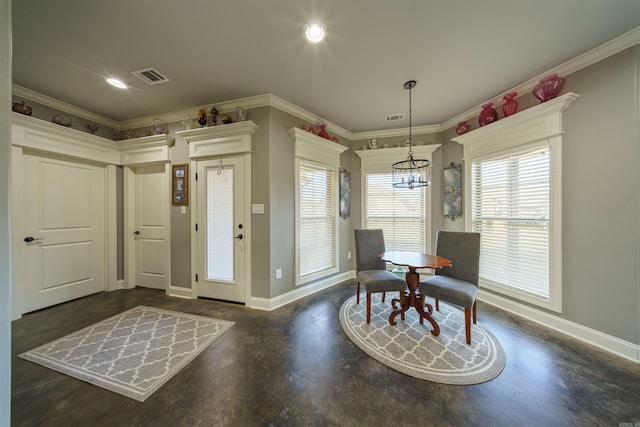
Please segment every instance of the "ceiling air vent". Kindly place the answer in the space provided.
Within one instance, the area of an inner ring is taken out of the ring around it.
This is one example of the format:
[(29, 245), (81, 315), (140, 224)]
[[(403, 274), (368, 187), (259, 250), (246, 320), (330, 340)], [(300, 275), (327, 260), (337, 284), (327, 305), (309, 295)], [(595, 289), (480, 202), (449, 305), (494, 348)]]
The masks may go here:
[(393, 115), (389, 115), (385, 117), (385, 122), (390, 122), (404, 120), (405, 116), (404, 114), (397, 114)]
[(131, 73), (143, 81), (150, 85), (153, 85), (167, 82), (170, 80), (165, 76), (158, 71), (152, 68), (139, 69), (141, 70), (132, 71)]

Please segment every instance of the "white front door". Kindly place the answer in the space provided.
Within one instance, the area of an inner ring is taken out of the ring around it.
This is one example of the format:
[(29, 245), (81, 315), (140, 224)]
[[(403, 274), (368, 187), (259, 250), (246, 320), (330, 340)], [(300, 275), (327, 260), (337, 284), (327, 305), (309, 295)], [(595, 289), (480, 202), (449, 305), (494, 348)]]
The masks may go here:
[(247, 231), (245, 219), (245, 156), (235, 156), (197, 162), (197, 200), (198, 250), (197, 269), (198, 275), (197, 292), (198, 296), (244, 303), (246, 292), (246, 253)]
[(135, 242), (135, 285), (145, 287), (165, 290), (168, 285), (167, 281), (169, 268), (169, 228), (170, 178), (166, 173), (166, 166), (164, 164), (144, 167), (135, 168), (135, 189), (134, 193), (135, 213), (135, 229), (130, 236)]
[(20, 197), (25, 248), (22, 252), (21, 269), (23, 296), (23, 312), (29, 312), (105, 290), (105, 168), (101, 167), (25, 154), (22, 169), (23, 193)]

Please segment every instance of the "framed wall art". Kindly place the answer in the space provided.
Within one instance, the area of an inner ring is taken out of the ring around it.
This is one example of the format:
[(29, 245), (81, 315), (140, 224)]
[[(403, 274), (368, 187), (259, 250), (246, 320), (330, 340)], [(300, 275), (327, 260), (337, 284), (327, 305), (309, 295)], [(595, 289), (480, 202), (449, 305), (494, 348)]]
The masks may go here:
[(188, 164), (177, 164), (172, 166), (172, 204), (175, 206), (188, 206), (189, 202), (188, 182), (189, 182)]
[(350, 178), (351, 180), (350, 172), (346, 170), (340, 172), (340, 210), (340, 216), (343, 218), (348, 218), (350, 215)]
[(461, 173), (461, 164), (456, 165), (452, 162), (449, 166), (444, 168), (443, 191), (444, 212), (444, 216), (451, 219), (453, 221), (462, 214)]

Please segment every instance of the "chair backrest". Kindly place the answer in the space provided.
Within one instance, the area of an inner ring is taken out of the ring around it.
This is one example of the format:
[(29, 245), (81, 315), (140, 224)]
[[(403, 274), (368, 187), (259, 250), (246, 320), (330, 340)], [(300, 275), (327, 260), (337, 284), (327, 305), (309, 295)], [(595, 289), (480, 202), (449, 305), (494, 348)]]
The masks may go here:
[(436, 270), (434, 274), (450, 276), (473, 284), (478, 286), (479, 276), (480, 238), (480, 233), (476, 232), (464, 232), (446, 231), (440, 230), (437, 235), (436, 246), (436, 255), (452, 260), (452, 266)]
[(385, 251), (385, 246), (383, 232), (381, 229), (354, 229), (355, 245), (356, 271), (373, 270), (386, 270), (386, 263), (379, 258), (379, 254)]

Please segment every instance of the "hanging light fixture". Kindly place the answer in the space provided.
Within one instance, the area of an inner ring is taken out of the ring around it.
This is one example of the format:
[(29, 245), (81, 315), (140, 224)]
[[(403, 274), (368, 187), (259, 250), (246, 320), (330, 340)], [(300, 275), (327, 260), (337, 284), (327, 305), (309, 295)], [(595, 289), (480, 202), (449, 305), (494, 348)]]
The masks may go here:
[(416, 85), (416, 80), (411, 80), (404, 83), (404, 88), (409, 90), (409, 138), (408, 142), (409, 146), (408, 156), (406, 160), (393, 163), (392, 168), (392, 186), (398, 188), (407, 188), (412, 189), (416, 187), (430, 186), (430, 171), (431, 161), (424, 159), (418, 159), (414, 158), (412, 148), (413, 144), (412, 137), (412, 104), (411, 91)]

